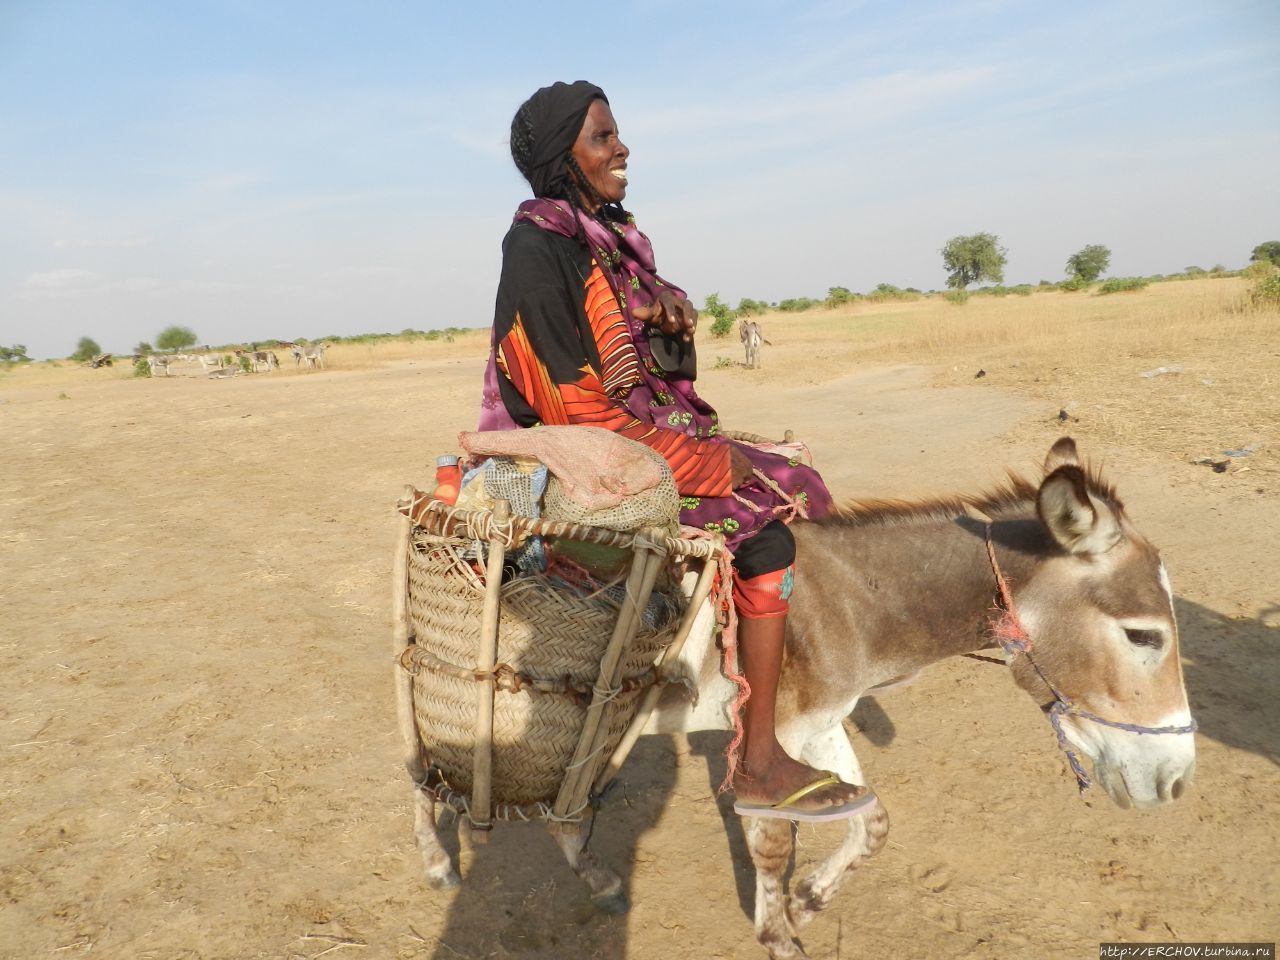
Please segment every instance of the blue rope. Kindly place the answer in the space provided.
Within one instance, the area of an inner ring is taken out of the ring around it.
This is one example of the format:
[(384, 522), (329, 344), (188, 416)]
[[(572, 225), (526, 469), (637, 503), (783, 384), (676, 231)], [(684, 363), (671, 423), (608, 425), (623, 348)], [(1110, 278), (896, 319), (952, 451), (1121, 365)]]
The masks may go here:
[[(1049, 719), (1055, 733), (1059, 747), (1065, 754), (1077, 781), (1079, 791), (1082, 797), (1093, 783), (1069, 743), (1061, 721), (1064, 716), (1075, 716), (1106, 726), (1139, 734), (1158, 734), (1181, 735), (1194, 733), (1199, 725), (1193, 718), (1189, 724), (1178, 726), (1151, 727), (1103, 718), (1075, 706), (1048, 678), (1031, 655), (1031, 641), (1024, 631), (1022, 639), (1007, 636), (995, 629), (994, 634), (1009, 657), (1023, 654), (1053, 695), (1055, 701), (1049, 709)], [(1007, 613), (1020, 628), (1020, 623), (1012, 607), (1012, 593), (998, 565), (991, 536), (991, 523), (985, 525), (988, 551), (996, 578), (1002, 605)]]

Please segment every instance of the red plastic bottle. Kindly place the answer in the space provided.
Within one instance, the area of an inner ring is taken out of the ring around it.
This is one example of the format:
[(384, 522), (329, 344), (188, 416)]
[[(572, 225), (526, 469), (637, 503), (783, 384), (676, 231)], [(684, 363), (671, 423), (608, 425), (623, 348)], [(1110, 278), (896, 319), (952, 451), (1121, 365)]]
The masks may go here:
[(438, 456), (436, 472), (436, 487), (432, 494), (433, 498), (452, 505), (456, 502), (460, 491), (462, 472), (458, 457), (453, 455)]

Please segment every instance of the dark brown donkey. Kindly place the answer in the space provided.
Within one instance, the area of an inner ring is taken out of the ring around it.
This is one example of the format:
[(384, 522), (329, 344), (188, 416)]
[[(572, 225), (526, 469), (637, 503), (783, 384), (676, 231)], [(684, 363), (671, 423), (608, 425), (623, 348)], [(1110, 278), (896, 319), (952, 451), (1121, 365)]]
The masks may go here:
[[(1085, 755), (1106, 793), (1121, 807), (1158, 805), (1180, 797), (1194, 770), (1193, 728), (1183, 682), (1170, 586), (1157, 550), (1128, 521), (1112, 487), (1079, 463), (1074, 443), (1065, 437), (1052, 447), (1039, 486), (1017, 478), (991, 493), (916, 503), (860, 503), (819, 521), (793, 524), (800, 561), (788, 621), (787, 652), (777, 703), (778, 738), (791, 754), (856, 784), (865, 782), (843, 724), (860, 697), (946, 658), (1002, 642), (1012, 677), (1048, 715), (1084, 786), (1088, 779), (1074, 752)], [(774, 960), (805, 957), (794, 933), (831, 901), (846, 873), (882, 848), (888, 833), (888, 816), (879, 802), (850, 820), (843, 844), (788, 894), (782, 880), (792, 848), (792, 825), (776, 819), (748, 819), (746, 836), (757, 873), (755, 925), (758, 938)], [(696, 706), (672, 683), (647, 732), (673, 732), (731, 728), (728, 707), (736, 690), (721, 674), (717, 648), (708, 633), (691, 637), (680, 658), (701, 689)], [(552, 827), (567, 857), (604, 909), (625, 908), (620, 879), (588, 851), (584, 824)], [(432, 803), (417, 790), (417, 832), (429, 879), (438, 886), (457, 882), (457, 875), (435, 834)]]

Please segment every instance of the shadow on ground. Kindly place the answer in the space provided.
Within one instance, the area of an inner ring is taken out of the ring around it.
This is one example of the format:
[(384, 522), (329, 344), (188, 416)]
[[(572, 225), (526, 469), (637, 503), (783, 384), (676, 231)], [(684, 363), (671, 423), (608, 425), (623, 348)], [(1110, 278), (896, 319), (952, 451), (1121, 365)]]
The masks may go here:
[(1176, 602), (1186, 684), (1192, 712), (1200, 727), (1199, 734), (1231, 747), (1254, 753), (1280, 766), (1280, 700), (1275, 695), (1280, 686), (1280, 628), (1267, 625), (1266, 617), (1233, 619), (1181, 597)]
[[(619, 960), (628, 956), (628, 917), (604, 914), (592, 906), (586, 885), (575, 876), (543, 823), (498, 824), (487, 845), (471, 848), (470, 862), (463, 864), (463, 883), (454, 896), (443, 932), (438, 936), (432, 960), (512, 956), (534, 960)], [(631, 869), (640, 837), (653, 826), (672, 795), (676, 777), (675, 748), (670, 736), (641, 737), (629, 760), (623, 781), (609, 794), (590, 843), (600, 860), (619, 873), (629, 896)], [(456, 822), (450, 816), (441, 832), (456, 857), (458, 849)]]

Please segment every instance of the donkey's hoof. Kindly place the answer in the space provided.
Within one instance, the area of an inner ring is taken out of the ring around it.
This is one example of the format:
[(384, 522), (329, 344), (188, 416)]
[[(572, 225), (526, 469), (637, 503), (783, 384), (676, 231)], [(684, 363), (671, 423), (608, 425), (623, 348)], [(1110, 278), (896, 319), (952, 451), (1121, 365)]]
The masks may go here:
[(608, 895), (591, 899), (595, 908), (606, 914), (615, 915), (624, 915), (629, 911), (630, 905), (629, 900), (623, 892), (619, 891)]
[(767, 952), (770, 960), (809, 960), (809, 956), (798, 941), (790, 937), (774, 939), (767, 939), (761, 938), (760, 942)]
[(461, 883), (461, 877), (456, 871), (451, 869), (447, 873), (437, 876), (427, 876), (427, 882), (431, 888), (438, 890), (446, 890), (458, 887)]

